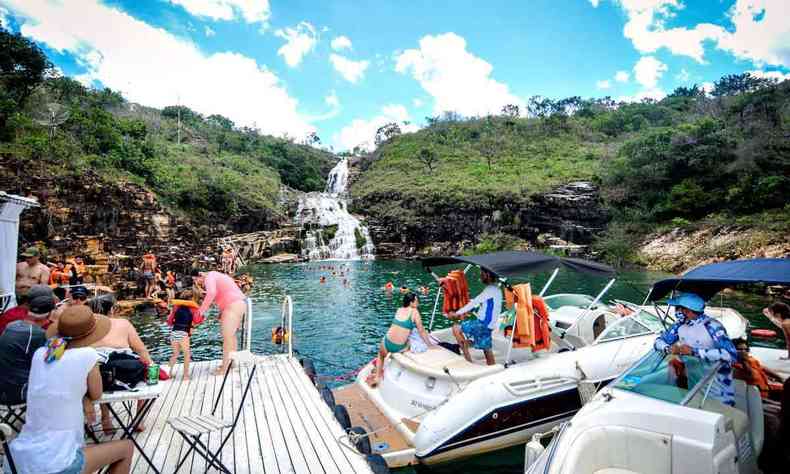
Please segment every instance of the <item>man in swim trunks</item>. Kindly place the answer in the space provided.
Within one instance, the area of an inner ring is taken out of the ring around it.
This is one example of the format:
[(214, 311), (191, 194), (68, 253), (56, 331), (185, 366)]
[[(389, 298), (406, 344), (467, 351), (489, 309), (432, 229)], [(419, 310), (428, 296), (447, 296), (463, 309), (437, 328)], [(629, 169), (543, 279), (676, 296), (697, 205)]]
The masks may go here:
[(214, 302), (220, 310), (221, 331), (223, 340), (223, 364), (214, 374), (223, 374), (230, 362), (230, 353), (237, 350), (237, 339), (236, 335), (247, 307), (246, 302), (246, 296), (236, 284), (233, 278), (223, 273), (212, 271), (205, 273), (194, 270), (192, 272), (193, 282), (198, 292), (204, 294), (204, 298), (198, 312), (202, 317)]
[(462, 316), (474, 309), (480, 307), (475, 318), (466, 318), (461, 324), (455, 323), (452, 328), (453, 333), (460, 346), (467, 361), (472, 362), (469, 350), (470, 338), (474, 340), (473, 347), (484, 351), (487, 365), (495, 365), (495, 359), (491, 348), (492, 344), (491, 335), (493, 330), (496, 326), (498, 317), (501, 312), (502, 304), (502, 292), (496, 284), (496, 276), (481, 268), (480, 281), (486, 285), (482, 292), (464, 306), (456, 311), (448, 313), (447, 318), (452, 319), (463, 319)]
[(140, 268), (145, 284), (145, 288), (144, 292), (145, 298), (150, 298), (152, 294), (156, 289), (156, 279), (155, 275), (156, 265), (156, 258), (150, 251), (145, 255), (143, 256), (143, 260)]
[(41, 252), (37, 247), (31, 246), (21, 255), (25, 260), (22, 262), (17, 263), (16, 272), (15, 290), (17, 295), (25, 295), (33, 285), (47, 285), (49, 281), (50, 272), (49, 268), (40, 261)]

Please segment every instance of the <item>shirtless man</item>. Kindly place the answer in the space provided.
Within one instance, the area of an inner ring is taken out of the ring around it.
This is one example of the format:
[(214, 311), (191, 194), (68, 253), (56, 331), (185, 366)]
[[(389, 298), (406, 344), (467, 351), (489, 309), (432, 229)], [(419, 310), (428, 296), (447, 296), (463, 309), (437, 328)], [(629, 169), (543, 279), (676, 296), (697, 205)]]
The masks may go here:
[[(92, 345), (99, 353), (101, 358), (116, 350), (130, 349), (140, 357), (140, 361), (148, 365), (152, 364), (152, 360), (148, 351), (145, 345), (139, 336), (134, 326), (127, 320), (123, 318), (111, 317), (110, 320), (111, 324), (109, 333), (103, 338)], [(103, 430), (107, 433), (111, 433), (113, 428), (109, 410), (106, 404), (101, 404), (101, 419)], [(145, 426), (141, 423), (138, 428), (138, 431), (142, 431)], [(141, 407), (143, 403), (138, 403), (138, 411)], [(117, 311), (111, 311), (112, 316)]]
[(140, 270), (145, 281), (145, 297), (149, 299), (156, 288), (156, 280), (155, 271), (157, 266), (156, 262), (156, 258), (150, 251), (145, 255), (143, 257), (143, 261)]
[(39, 261), (40, 252), (37, 247), (33, 246), (26, 249), (22, 256), (26, 260), (18, 263), (16, 269), (16, 273), (15, 290), (17, 295), (25, 295), (31, 286), (39, 284), (46, 285), (49, 283), (50, 272), (48, 267)]

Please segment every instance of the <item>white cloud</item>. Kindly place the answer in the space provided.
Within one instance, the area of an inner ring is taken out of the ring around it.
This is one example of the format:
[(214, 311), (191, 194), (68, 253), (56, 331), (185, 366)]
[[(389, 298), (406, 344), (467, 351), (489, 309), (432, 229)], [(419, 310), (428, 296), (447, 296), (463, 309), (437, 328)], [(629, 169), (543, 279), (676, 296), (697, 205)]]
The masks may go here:
[(329, 58), (332, 65), (346, 80), (354, 84), (364, 77), (364, 74), (369, 65), (369, 61), (365, 60), (355, 61), (347, 58), (341, 55), (332, 53)]
[(412, 102), (414, 107), (418, 108), (423, 106), (424, 104), (422, 100), (418, 98), (414, 98)]
[(635, 80), (647, 89), (653, 89), (663, 74), (667, 69), (666, 65), (652, 56), (643, 56), (637, 62), (633, 69)]
[(332, 90), (329, 95), (324, 98), (326, 104), (332, 107), (338, 108), (340, 107), (340, 103), (335, 90)]
[(409, 114), (405, 106), (398, 104), (392, 104), (382, 107), (380, 114), (369, 120), (360, 119), (356, 119), (333, 136), (333, 141), (337, 149), (344, 150), (350, 150), (356, 147), (359, 147), (365, 150), (372, 150), (375, 146), (375, 134), (380, 127), (388, 123), (393, 122), (397, 123), (401, 129), (402, 133), (410, 133), (418, 130), (420, 128), (413, 124), (404, 125), (404, 122), (409, 120)]
[(293, 28), (278, 29), (275, 33), (276, 36), (286, 40), (286, 44), (278, 49), (277, 54), (283, 57), (288, 66), (295, 67), (301, 63), (305, 55), (314, 49), (317, 42), (318, 38), (315, 28), (309, 22), (303, 21)]
[(216, 33), (213, 29), (208, 26), (205, 26), (204, 28), (204, 32), (206, 37), (212, 37), (216, 35)]
[(227, 21), (241, 18), (248, 23), (258, 23), (265, 24), (271, 15), (269, 0), (170, 0), (171, 3), (181, 6), (191, 14), (196, 16), (205, 17), (215, 20), (223, 20)]
[(738, 0), (729, 12), (730, 18), (734, 27), (734, 32), (727, 35), (717, 44), (719, 48), (730, 52), (738, 58), (751, 60), (759, 66), (765, 64), (790, 66), (790, 4), (785, 0)]
[(729, 25), (724, 26), (708, 23), (699, 23), (691, 27), (666, 27), (667, 22), (676, 16), (685, 6), (681, 0), (616, 0), (625, 11), (628, 19), (623, 31), (626, 38), (630, 39), (637, 50), (643, 53), (652, 53), (661, 48), (666, 48), (674, 54), (688, 56), (704, 64), (705, 41), (713, 42), (718, 48), (729, 52), (738, 58), (752, 60), (758, 65), (767, 64), (790, 66), (790, 24), (787, 20), (790, 13), (787, 0), (737, 0), (728, 13)]
[(676, 80), (680, 82), (688, 82), (690, 78), (690, 73), (689, 75), (688, 71), (683, 68), (675, 77)]
[(703, 82), (701, 87), (703, 91), (707, 94), (709, 94), (714, 90), (715, 86), (713, 82)]
[(507, 85), (497, 81), (491, 77), (492, 65), (466, 50), (466, 40), (453, 32), (434, 36), (429, 35), (422, 38), (419, 43), (419, 49), (408, 49), (396, 55), (396, 71), (405, 74), (410, 73), (434, 99), (434, 113), (439, 114), (446, 111), (454, 111), (466, 116), (485, 115), (491, 113), (498, 113), (505, 104), (525, 105), (523, 100), (511, 93)]
[(599, 89), (608, 89), (612, 86), (609, 80), (600, 80), (596, 82), (596, 87)]
[(276, 135), (304, 136), (315, 129), (297, 111), (298, 102), (290, 96), (277, 76), (254, 60), (232, 51), (206, 55), (192, 43), (134, 18), (119, 9), (107, 6), (95, 0), (83, 0), (78, 8), (65, 6), (67, 2), (54, 2), (47, 0), (4, 0), (22, 23), (21, 33), (60, 52), (72, 53), (88, 70), (79, 76), (84, 82), (99, 81), (106, 86), (123, 92), (129, 100), (155, 107), (173, 105), (178, 100), (201, 113), (226, 115), (240, 125), (257, 125), (263, 132)]
[(596, 8), (597, 8), (600, 2), (600, 0), (589, 0), (593, 7)]
[(352, 49), (352, 41), (347, 37), (342, 35), (335, 38), (331, 41), (331, 48), (335, 51), (341, 51), (345, 49)]
[(630, 76), (629, 72), (622, 70), (618, 71), (617, 71), (614, 77), (617, 82), (619, 82), (624, 83), (629, 81)]
[(790, 80), (790, 73), (783, 73), (779, 71), (771, 71), (755, 70), (751, 70), (753, 71), (748, 71), (752, 76), (760, 78), (766, 78), (775, 80), (781, 82), (786, 80)]

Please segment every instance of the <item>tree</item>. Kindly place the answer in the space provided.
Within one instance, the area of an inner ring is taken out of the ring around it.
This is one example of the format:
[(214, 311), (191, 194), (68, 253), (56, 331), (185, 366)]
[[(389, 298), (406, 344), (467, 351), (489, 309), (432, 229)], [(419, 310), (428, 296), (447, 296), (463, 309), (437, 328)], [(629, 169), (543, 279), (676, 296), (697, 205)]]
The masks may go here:
[(419, 161), (423, 163), (429, 170), (431, 174), (433, 171), (433, 167), (437, 161), (438, 157), (434, 150), (430, 148), (422, 148), (419, 153), (418, 156)]
[(316, 132), (312, 132), (306, 136), (304, 140), (304, 144), (310, 146), (316, 145), (321, 143), (321, 140), (319, 136), (318, 136)]
[(399, 125), (394, 122), (389, 122), (378, 128), (375, 137), (375, 142), (376, 146), (379, 146), (387, 141), (393, 137), (401, 134), (401, 130)]
[(515, 104), (507, 104), (501, 108), (502, 114), (506, 116), (511, 118), (515, 118), (519, 117), (520, 113), (520, 107)]
[(716, 97), (737, 95), (748, 92), (752, 92), (771, 85), (775, 83), (775, 80), (767, 78), (761, 78), (754, 76), (748, 73), (738, 74), (726, 75), (714, 83), (714, 88), (711, 94)]
[(44, 80), (47, 73), (52, 70), (52, 65), (38, 46), (18, 33), (13, 34), (0, 27), (0, 128), (5, 136), (8, 118), (22, 107), (35, 88)]
[[(210, 124), (229, 131), (234, 129), (235, 123), (230, 119), (218, 114), (214, 114), (207, 117), (206, 121)], [(183, 112), (182, 117), (183, 119)]]

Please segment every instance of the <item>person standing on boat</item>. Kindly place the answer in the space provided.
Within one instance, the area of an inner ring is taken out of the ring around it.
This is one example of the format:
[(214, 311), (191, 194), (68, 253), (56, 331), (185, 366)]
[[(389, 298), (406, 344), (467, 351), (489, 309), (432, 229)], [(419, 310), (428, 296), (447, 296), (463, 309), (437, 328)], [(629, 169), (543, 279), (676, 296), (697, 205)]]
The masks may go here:
[(735, 394), (733, 378), (733, 365), (738, 359), (738, 353), (722, 324), (704, 313), (705, 301), (699, 296), (693, 293), (682, 293), (676, 297), (668, 300), (668, 305), (677, 307), (676, 322), (655, 340), (654, 346), (655, 350), (668, 354), (697, 357), (708, 363), (721, 363), (713, 385), (709, 395), (726, 405), (735, 406)]
[(237, 350), (237, 340), (236, 333), (240, 327), (242, 319), (246, 311), (246, 296), (238, 286), (232, 277), (223, 273), (214, 271), (204, 273), (194, 270), (193, 275), (193, 282), (198, 291), (205, 295), (198, 312), (201, 318), (215, 302), (220, 312), (221, 331), (223, 340), (223, 365), (217, 369), (216, 374), (223, 374), (230, 362), (230, 354)]
[(501, 290), (496, 283), (496, 276), (481, 268), (480, 278), (482, 283), (486, 285), (482, 292), (464, 306), (453, 312), (448, 313), (447, 318), (452, 319), (464, 319), (462, 316), (479, 307), (475, 318), (466, 318), (463, 322), (454, 324), (452, 328), (453, 333), (460, 346), (467, 361), (472, 362), (469, 350), (469, 338), (474, 339), (473, 348), (483, 350), (487, 365), (495, 365), (495, 360), (492, 350), (492, 332), (496, 326), (498, 317), (501, 313), (503, 296)]

